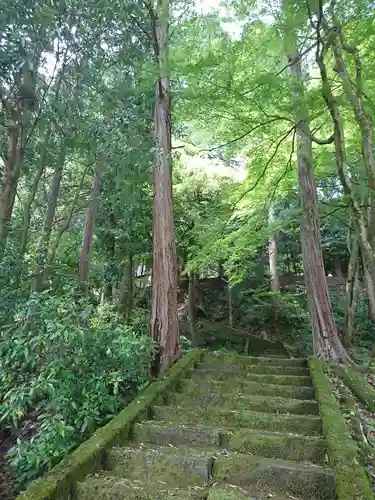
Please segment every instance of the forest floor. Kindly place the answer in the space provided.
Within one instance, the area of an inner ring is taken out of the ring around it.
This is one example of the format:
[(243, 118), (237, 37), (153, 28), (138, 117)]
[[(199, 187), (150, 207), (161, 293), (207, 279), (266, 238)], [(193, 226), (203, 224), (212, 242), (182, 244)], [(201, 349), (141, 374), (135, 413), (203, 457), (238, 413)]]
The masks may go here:
[(16, 443), (17, 435), (12, 433), (8, 430), (0, 430), (0, 500), (10, 500), (16, 497), (17, 493), (16, 488), (13, 484), (9, 467), (8, 463), (7, 454), (10, 448), (15, 441)]

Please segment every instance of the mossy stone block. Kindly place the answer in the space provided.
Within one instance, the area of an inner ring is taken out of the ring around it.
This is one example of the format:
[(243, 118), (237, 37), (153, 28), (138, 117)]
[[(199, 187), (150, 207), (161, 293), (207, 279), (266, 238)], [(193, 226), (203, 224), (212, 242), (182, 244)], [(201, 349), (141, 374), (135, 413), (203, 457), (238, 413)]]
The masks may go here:
[(284, 375), (309, 376), (309, 371), (307, 367), (291, 366), (275, 366), (262, 364), (244, 365), (233, 363), (224, 364), (211, 362), (203, 362), (201, 363), (197, 363), (196, 368), (198, 370), (210, 370), (216, 372), (235, 373), (239, 374), (248, 373), (261, 374)]
[(75, 492), (75, 499), (80, 500), (165, 500), (170, 497), (176, 500), (197, 500), (206, 498), (208, 493), (205, 489), (194, 489), (170, 488), (161, 481), (155, 481), (149, 482), (145, 479), (138, 481), (131, 481), (116, 477), (111, 477), (100, 476), (96, 477), (89, 477), (83, 483), (78, 483)]
[(239, 381), (235, 384), (231, 381), (216, 381), (212, 379), (204, 379), (195, 381), (191, 379), (183, 379), (179, 385), (178, 390), (181, 392), (189, 393), (204, 392), (216, 392), (227, 393), (234, 392), (248, 394), (271, 395), (277, 395), (281, 397), (306, 400), (310, 399), (314, 399), (314, 391), (312, 387), (297, 387), (281, 385), (267, 384), (268, 383), (262, 384), (257, 382), (245, 381)]
[(308, 400), (309, 401), (268, 396), (254, 395), (232, 394), (211, 393), (207, 394), (192, 394), (170, 393), (168, 396), (168, 405), (178, 405), (182, 407), (192, 408), (208, 406), (212, 408), (212, 411), (216, 411), (216, 407), (228, 410), (245, 410), (261, 412), (278, 413), (309, 414), (318, 414), (318, 407), (316, 401)]
[(206, 426), (218, 426), (222, 428), (235, 429), (244, 428), (296, 433), (304, 435), (320, 435), (322, 428), (321, 420), (319, 416), (315, 415), (310, 416), (268, 413), (262, 413), (253, 411), (237, 410), (226, 410), (218, 407), (214, 412), (208, 407), (200, 407), (191, 409), (176, 407), (155, 406), (152, 410), (153, 418), (167, 422), (174, 422), (183, 423), (187, 425), (198, 422), (202, 425)]
[(217, 457), (214, 464), (213, 480), (219, 484), (225, 483), (240, 486), (241, 488), (248, 489), (254, 488), (256, 490), (265, 488), (278, 490), (290, 495), (303, 498), (305, 500), (335, 500), (335, 484), (333, 475), (318, 466), (310, 467), (286, 461), (268, 459), (255, 456), (238, 454), (226, 457)]
[(243, 373), (239, 372), (227, 372), (211, 370), (197, 370), (191, 369), (186, 372), (187, 377), (199, 381), (205, 379), (219, 381), (229, 381), (233, 382), (233, 385), (241, 384), (244, 380), (252, 382), (256, 382), (262, 384), (268, 384), (266, 383), (277, 385), (297, 386), (312, 387), (311, 376), (278, 375), (257, 374), (248, 372)]
[[(155, 422), (143, 422), (145, 423), (135, 424), (132, 437), (136, 441), (140, 443), (150, 443), (160, 445), (166, 445), (170, 444), (175, 445), (187, 444), (196, 445), (201, 445), (220, 446), (223, 440), (224, 432), (214, 429), (195, 426), (173, 425), (162, 424)], [(227, 436), (232, 435), (228, 431)]]
[(229, 449), (235, 451), (245, 454), (251, 454), (261, 456), (268, 458), (281, 458), (289, 460), (304, 462), (311, 462), (317, 464), (325, 464), (326, 448), (324, 440), (316, 438), (309, 438), (301, 436), (264, 432), (263, 433), (245, 430), (234, 432), (229, 443)]
[(181, 450), (171, 447), (164, 447), (152, 449), (141, 448), (118, 448), (114, 449), (109, 452), (106, 466), (110, 470), (110, 474), (128, 478), (132, 480), (142, 480), (146, 475), (148, 480), (162, 481), (169, 485), (173, 485), (183, 487), (207, 484), (210, 478), (213, 464), (213, 456), (202, 453), (198, 454), (198, 451)]
[(223, 354), (207, 353), (202, 360), (205, 362), (215, 364), (234, 364), (243, 366), (254, 365), (277, 366), (290, 366), (307, 368), (308, 366), (306, 358), (293, 358), (273, 357), (251, 356), (244, 356), (228, 354)]

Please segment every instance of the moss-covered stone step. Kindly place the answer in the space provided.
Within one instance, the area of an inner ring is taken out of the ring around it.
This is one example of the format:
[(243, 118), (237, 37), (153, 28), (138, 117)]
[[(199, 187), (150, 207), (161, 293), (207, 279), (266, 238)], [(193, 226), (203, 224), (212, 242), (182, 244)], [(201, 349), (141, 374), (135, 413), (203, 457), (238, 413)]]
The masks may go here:
[(165, 500), (169, 498), (176, 500), (199, 500), (206, 499), (208, 495), (208, 489), (203, 487), (181, 488), (169, 488), (166, 484), (161, 481), (153, 481), (149, 482), (145, 479), (137, 481), (132, 481), (123, 478), (100, 475), (92, 477), (87, 477), (85, 481), (77, 484), (74, 497), (78, 500)]
[(257, 455), (268, 458), (280, 458), (288, 460), (318, 464), (324, 464), (326, 459), (326, 448), (324, 440), (319, 438), (285, 434), (268, 431), (250, 431), (246, 429), (242, 429), (233, 433), (229, 441), (228, 449), (234, 451), (245, 454)]
[(157, 445), (175, 445), (173, 446), (188, 445), (194, 447), (227, 447), (232, 434), (230, 430), (223, 430), (195, 425), (191, 426), (186, 425), (161, 422), (149, 421), (135, 424), (133, 429), (132, 436), (133, 440), (139, 443), (149, 443)]
[(144, 444), (137, 447), (130, 447), (114, 448), (108, 453), (105, 464), (106, 469), (110, 471), (110, 475), (115, 476), (125, 477), (132, 480), (142, 480), (147, 476), (147, 481), (161, 481), (168, 485), (183, 488), (195, 485), (207, 485), (211, 478), (213, 465), (213, 459), (212, 454), (208, 454), (201, 450), (188, 448), (179, 448), (171, 446), (147, 448)]
[[(238, 486), (234, 485), (215, 485), (209, 490), (209, 494), (207, 500), (291, 500), (290, 495), (286, 496), (280, 492), (276, 492), (267, 488), (262, 491), (255, 491), (252, 487), (250, 490), (246, 490)], [(297, 497), (293, 496), (293, 500), (299, 500)]]
[(167, 395), (167, 400), (170, 405), (176, 405), (187, 408), (195, 408), (205, 406), (211, 407), (212, 411), (216, 411), (217, 406), (227, 410), (244, 410), (261, 412), (278, 413), (307, 414), (318, 415), (318, 406), (316, 401), (310, 400), (289, 399), (285, 398), (258, 395), (228, 394), (215, 393), (209, 394), (185, 394), (172, 392)]
[(207, 379), (198, 380), (196, 381), (192, 379), (182, 379), (179, 384), (179, 390), (184, 393), (209, 392), (216, 392), (227, 393), (234, 392), (248, 394), (271, 395), (277, 395), (281, 397), (306, 400), (315, 398), (313, 388), (300, 386), (295, 387), (283, 385), (263, 384), (256, 382), (246, 381), (239, 381), (235, 384), (231, 381), (218, 381)]
[(291, 414), (261, 413), (253, 411), (226, 410), (221, 408), (215, 408), (215, 411), (208, 407), (186, 408), (167, 406), (154, 406), (152, 410), (152, 417), (157, 420), (192, 425), (198, 422), (204, 426), (217, 426), (230, 429), (237, 428), (261, 429), (275, 431), (297, 433), (303, 435), (320, 435), (322, 431), (321, 417), (313, 415), (308, 416)]
[(245, 380), (251, 382), (256, 382), (262, 384), (284, 385), (288, 386), (297, 387), (301, 386), (306, 387), (312, 387), (312, 381), (310, 376), (280, 375), (273, 375), (236, 372), (227, 372), (212, 370), (199, 370), (189, 369), (186, 374), (188, 378), (199, 381), (204, 380), (227, 381), (229, 380), (233, 382), (233, 385), (240, 384)]
[(211, 362), (204, 362), (200, 363), (197, 363), (195, 369), (198, 370), (231, 373), (242, 373), (266, 374), (279, 375), (288, 375), (309, 376), (309, 369), (304, 367), (292, 366), (275, 366), (262, 364), (244, 365), (232, 363), (233, 364), (226, 364)]
[(279, 490), (285, 493), (304, 500), (332, 500), (336, 499), (334, 475), (330, 472), (319, 466), (309, 466), (297, 463), (280, 460), (268, 459), (251, 455), (230, 454), (226, 456), (217, 456), (214, 464), (213, 475), (213, 483), (224, 484), (234, 484), (251, 492), (251, 488), (258, 489), (266, 488)]
[[(134, 438), (139, 443), (150, 443), (158, 445), (187, 445), (225, 448), (232, 451), (258, 455), (268, 458), (281, 458), (298, 461), (306, 461), (318, 464), (324, 464), (326, 452), (324, 441), (318, 438), (285, 434), (268, 431), (253, 431), (246, 429), (238, 431), (211, 429), (197, 426), (177, 425), (160, 422), (146, 422), (135, 425)], [(147, 456), (141, 455), (138, 459), (139, 461), (146, 460)], [(184, 461), (184, 457), (179, 458), (177, 454), (174, 460)], [(165, 457), (167, 461), (171, 462), (172, 458)], [(129, 453), (126, 458), (130, 464)], [(165, 464), (161, 466), (165, 469)]]
[(252, 365), (257, 365), (259, 364), (267, 366), (287, 366), (308, 368), (308, 363), (306, 358), (271, 357), (255, 356), (246, 356), (227, 354), (206, 353), (203, 359), (204, 363), (221, 364), (227, 364), (229, 365), (234, 364), (243, 366)]

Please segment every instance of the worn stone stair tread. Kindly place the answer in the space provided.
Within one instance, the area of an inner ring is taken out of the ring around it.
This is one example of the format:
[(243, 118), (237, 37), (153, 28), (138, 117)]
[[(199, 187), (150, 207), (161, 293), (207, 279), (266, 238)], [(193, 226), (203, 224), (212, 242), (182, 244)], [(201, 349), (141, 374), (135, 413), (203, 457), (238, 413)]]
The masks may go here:
[(181, 424), (169, 424), (156, 421), (144, 421), (134, 425), (132, 434), (133, 440), (142, 443), (150, 443), (158, 445), (183, 445), (189, 443), (193, 446), (210, 446), (223, 447), (228, 443), (232, 432), (210, 427), (194, 425), (195, 426), (189, 426)]
[(283, 458), (289, 460), (314, 463), (315, 464), (324, 464), (326, 461), (326, 447), (325, 440), (319, 437), (303, 436), (294, 434), (271, 431), (250, 431), (245, 429), (235, 431), (229, 441), (228, 449), (242, 453), (258, 455), (268, 458)]
[(268, 383), (278, 385), (312, 387), (312, 380), (310, 376), (290, 375), (259, 374), (247, 372), (226, 372), (213, 369), (199, 369), (201, 370), (191, 369), (186, 372), (188, 377), (194, 380), (199, 380), (210, 379), (218, 381), (224, 380), (222, 381), (232, 380), (234, 385), (238, 380), (239, 384), (242, 381), (258, 382), (264, 384)]
[(154, 406), (152, 409), (152, 416), (154, 420), (170, 423), (174, 423), (178, 422), (187, 425), (192, 425), (199, 421), (199, 425), (207, 426), (211, 426), (215, 425), (225, 429), (241, 429), (243, 428), (265, 430), (278, 430), (281, 432), (294, 432), (301, 435), (320, 435), (322, 431), (322, 424), (320, 416), (314, 415), (279, 414), (275, 413), (259, 412), (247, 410), (228, 410), (221, 408), (217, 408), (213, 413), (210, 408), (204, 407), (193, 408), (164, 406)]
[(167, 397), (167, 401), (169, 405), (178, 405), (182, 407), (186, 407), (209, 406), (214, 407), (219, 406), (226, 409), (231, 409), (248, 410), (273, 413), (286, 413), (318, 415), (318, 403), (314, 400), (304, 400), (288, 398), (283, 398), (276, 396), (252, 395), (245, 394), (235, 395), (228, 393), (218, 393), (209, 394), (199, 393), (193, 394), (169, 393)]
[(197, 446), (215, 446), (242, 453), (248, 453), (256, 455), (261, 455), (268, 458), (282, 458), (290, 460), (309, 462), (323, 465), (326, 455), (326, 448), (324, 440), (318, 437), (310, 437), (293, 434), (289, 434), (271, 431), (257, 431), (245, 429), (233, 431), (223, 429), (202, 427), (198, 425), (186, 425), (151, 421), (135, 424), (134, 436), (137, 441), (143, 443), (148, 442), (158, 444), (170, 444), (174, 445), (188, 443), (193, 443)]
[(78, 500), (161, 500), (171, 497), (176, 500), (193, 500), (206, 499), (208, 494), (208, 487), (177, 488), (175, 487), (171, 488), (166, 484), (161, 481), (154, 480), (150, 482), (146, 480), (132, 481), (127, 479), (111, 476), (97, 475), (87, 477), (85, 481), (77, 484), (74, 498)]
[(301, 500), (294, 496), (293, 495), (293, 499), (290, 495), (287, 496), (282, 493), (266, 488), (262, 491), (251, 489), (246, 490), (238, 486), (234, 485), (215, 485), (209, 490), (209, 494), (206, 500)]
[(243, 380), (235, 384), (231, 381), (217, 381), (213, 379), (209, 380), (201, 379), (202, 380), (184, 379), (180, 381), (179, 387), (179, 391), (184, 393), (209, 392), (222, 392), (227, 393), (231, 391), (246, 394), (273, 395), (277, 394), (277, 396), (295, 399), (312, 400), (315, 398), (313, 387), (303, 386), (291, 386), (262, 383)]
[(204, 450), (200, 450), (196, 448), (168, 446), (163, 446), (151, 447), (141, 443), (139, 446), (119, 447), (114, 448), (108, 452), (105, 465), (111, 475), (121, 476), (125, 476), (133, 480), (142, 480), (146, 474), (149, 481), (152, 479), (163, 481), (167, 484), (183, 487), (208, 484), (211, 478), (213, 465), (213, 453), (208, 453)]
[(210, 363), (229, 364), (250, 365), (254, 365), (261, 364), (269, 366), (290, 366), (308, 368), (308, 363), (306, 358), (279, 358), (259, 356), (247, 356), (228, 354), (223, 354), (207, 353), (204, 357), (204, 362)]
[(233, 484), (247, 490), (268, 488), (277, 490), (304, 500), (332, 500), (336, 499), (334, 477), (331, 471), (325, 467), (278, 459), (271, 459), (257, 456), (234, 453), (228, 453), (216, 457), (213, 470), (213, 482), (220, 484)]
[(309, 370), (307, 367), (289, 366), (277, 366), (261, 364), (260, 363), (251, 365), (244, 365), (233, 363), (217, 363), (213, 361), (197, 363), (195, 367), (196, 370), (208, 370), (227, 373), (246, 373), (263, 374), (286, 375), (309, 376)]

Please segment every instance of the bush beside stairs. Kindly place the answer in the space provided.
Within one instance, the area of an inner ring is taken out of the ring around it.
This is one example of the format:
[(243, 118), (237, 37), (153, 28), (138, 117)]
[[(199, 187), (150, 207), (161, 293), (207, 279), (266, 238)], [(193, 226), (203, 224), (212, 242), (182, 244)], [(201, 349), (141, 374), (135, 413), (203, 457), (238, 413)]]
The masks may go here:
[(159, 500), (171, 498), (178, 500), (266, 500), (332, 500), (336, 499), (334, 476), (327, 466), (326, 444), (322, 434), (322, 425), (306, 359), (281, 357), (252, 357), (205, 353), (201, 361), (195, 364), (178, 383), (175, 392), (168, 392), (159, 398), (142, 421), (134, 424), (129, 442), (124, 446), (110, 449), (106, 455), (103, 470), (87, 477), (77, 485), (75, 496), (80, 500)]

